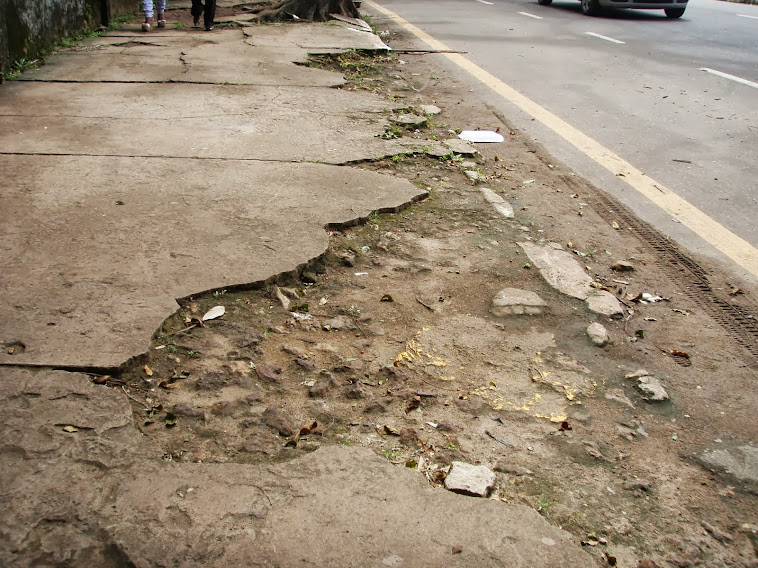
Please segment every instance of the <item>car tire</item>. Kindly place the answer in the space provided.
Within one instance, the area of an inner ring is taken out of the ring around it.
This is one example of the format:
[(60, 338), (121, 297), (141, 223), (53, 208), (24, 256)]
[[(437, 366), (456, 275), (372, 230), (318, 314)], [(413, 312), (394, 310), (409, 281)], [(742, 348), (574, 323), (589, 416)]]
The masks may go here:
[(680, 18), (685, 12), (685, 8), (666, 8), (664, 10), (666, 17), (671, 19)]
[(552, 0), (538, 0), (538, 4), (544, 6), (549, 6), (552, 2)]
[(600, 8), (598, 0), (581, 0), (581, 9), (583, 14), (589, 16), (596, 16), (600, 13)]

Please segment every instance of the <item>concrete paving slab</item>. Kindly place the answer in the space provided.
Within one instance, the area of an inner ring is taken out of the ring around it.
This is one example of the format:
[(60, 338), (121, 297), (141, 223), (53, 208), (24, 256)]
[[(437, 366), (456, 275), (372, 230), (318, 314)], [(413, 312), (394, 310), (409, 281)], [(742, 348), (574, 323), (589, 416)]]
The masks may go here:
[(0, 353), (0, 363), (70, 367), (116, 367), (147, 350), (151, 336), (166, 317), (177, 309), (176, 299), (210, 290), (261, 281), (280, 273), (290, 271), (323, 253), (329, 241), (324, 226), (365, 218), (374, 210), (393, 210), (426, 194), (406, 180), (366, 171), (326, 165), (219, 160), (2, 155), (0, 161), (5, 180), (0, 197), (0, 209), (4, 213), (0, 231), (2, 290), (4, 301), (0, 309), (0, 341), (21, 341), (27, 349)]
[(153, 84), (67, 84), (65, 100), (61, 98), (60, 86), (54, 83), (15, 83), (5, 84), (0, 109), (4, 127), (0, 133), (0, 146), (5, 152), (133, 156), (162, 156), (323, 162), (336, 164), (395, 155), (405, 150), (396, 142), (376, 136), (384, 131), (392, 104), (370, 93), (284, 87)]
[[(251, 26), (243, 29), (247, 44), (260, 47), (280, 47), (284, 45), (295, 45), (309, 52), (313, 50), (344, 49), (356, 49), (374, 51), (385, 51), (391, 49), (378, 36), (361, 30), (357, 30), (352, 26), (333, 22), (322, 24), (296, 25), (278, 24), (262, 26)], [(317, 33), (312, 32), (316, 25)]]
[(519, 246), (524, 250), (530, 260), (538, 269), (545, 280), (554, 288), (564, 294), (578, 299), (585, 300), (593, 290), (590, 286), (592, 279), (584, 270), (571, 253), (564, 250), (555, 249), (551, 245), (528, 242), (518, 242)]
[[(2, 368), (0, 372), (0, 413), (9, 420), (0, 432), (0, 468), (4, 482), (0, 498), (3, 526), (0, 532), (0, 565), (12, 567), (49, 565), (150, 567), (157, 566), (341, 566), (461, 566), (543, 568), (551, 567), (584, 568), (594, 563), (566, 532), (547, 523), (537, 512), (526, 506), (458, 495), (429, 485), (423, 474), (388, 462), (366, 448), (330, 446), (285, 463), (260, 465), (179, 463), (163, 461), (150, 437), (142, 436), (135, 427), (121, 424), (132, 417), (126, 396), (118, 390), (93, 385), (84, 374)], [(56, 420), (77, 421), (75, 407), (83, 413), (87, 428), (67, 433)], [(98, 461), (104, 450), (118, 461)]]
[[(295, 64), (308, 62), (308, 50), (286, 40), (267, 46), (254, 46), (243, 40), (250, 37), (238, 29), (219, 30), (211, 34), (190, 30), (179, 33), (175, 30), (147, 35), (121, 34), (91, 39), (81, 48), (59, 52), (49, 57), (44, 66), (24, 74), (23, 80), (87, 82), (107, 81), (114, 82), (184, 82), (333, 87), (344, 84), (344, 79), (337, 73)], [(354, 38), (356, 42), (364, 35), (336, 26), (306, 26), (316, 37), (326, 29), (326, 37), (331, 38), (337, 29), (347, 44)], [(322, 43), (331, 43), (325, 39)]]

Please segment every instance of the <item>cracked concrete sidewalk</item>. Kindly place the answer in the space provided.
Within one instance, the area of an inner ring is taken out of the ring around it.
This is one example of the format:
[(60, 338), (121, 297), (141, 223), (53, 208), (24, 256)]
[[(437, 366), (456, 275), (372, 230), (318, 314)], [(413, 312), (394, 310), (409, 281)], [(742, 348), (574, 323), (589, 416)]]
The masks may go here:
[[(134, 429), (125, 393), (93, 385), (82, 371), (115, 369), (146, 352), (155, 329), (178, 308), (177, 299), (217, 289), (251, 285), (296, 270), (326, 250), (326, 226), (355, 223), (376, 211), (394, 211), (426, 195), (404, 179), (340, 165), (398, 153), (398, 143), (376, 137), (384, 130), (391, 105), (375, 95), (335, 90), (344, 80), (336, 73), (300, 66), (310, 52), (382, 48), (376, 36), (332, 25), (297, 25), (218, 30), (211, 35), (169, 29), (146, 35), (124, 31), (111, 33), (50, 57), (45, 65), (0, 90), (0, 135), (1, 285), (0, 352), (0, 469), (3, 475), (0, 562), (6, 566), (53, 565), (98, 566), (382, 566), (589, 566), (592, 560), (564, 532), (551, 526), (530, 508), (470, 498), (430, 488), (420, 477), (358, 448), (323, 448), (300, 460), (267, 467), (232, 464), (174, 464), (163, 461), (157, 446)], [(464, 546), (465, 554), (450, 555), (455, 546)]]

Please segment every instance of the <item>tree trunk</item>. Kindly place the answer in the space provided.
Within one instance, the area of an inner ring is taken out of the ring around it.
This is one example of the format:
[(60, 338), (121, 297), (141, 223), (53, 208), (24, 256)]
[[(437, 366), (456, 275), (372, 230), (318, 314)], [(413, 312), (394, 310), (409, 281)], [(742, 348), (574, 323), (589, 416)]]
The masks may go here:
[(336, 14), (360, 19), (360, 15), (352, 0), (285, 0), (275, 4), (268, 10), (261, 13), (261, 21), (275, 21), (289, 19), (294, 15), (303, 20), (322, 22), (329, 20), (329, 14)]

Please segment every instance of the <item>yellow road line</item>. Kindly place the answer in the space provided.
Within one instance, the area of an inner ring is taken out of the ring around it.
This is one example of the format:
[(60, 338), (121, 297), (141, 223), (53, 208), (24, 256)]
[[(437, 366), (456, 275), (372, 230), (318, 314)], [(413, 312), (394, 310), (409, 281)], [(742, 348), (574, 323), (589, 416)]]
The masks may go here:
[[(585, 134), (457, 53), (441, 53), (447, 58), (479, 81), (563, 138), (593, 160), (626, 183), (754, 276), (758, 278), (758, 250), (745, 240), (736, 235), (685, 200), (648, 176), (625, 160)], [(387, 17), (425, 43), (432, 49), (451, 52), (450, 48), (394, 13), (370, 0), (365, 0), (365, 4)]]

